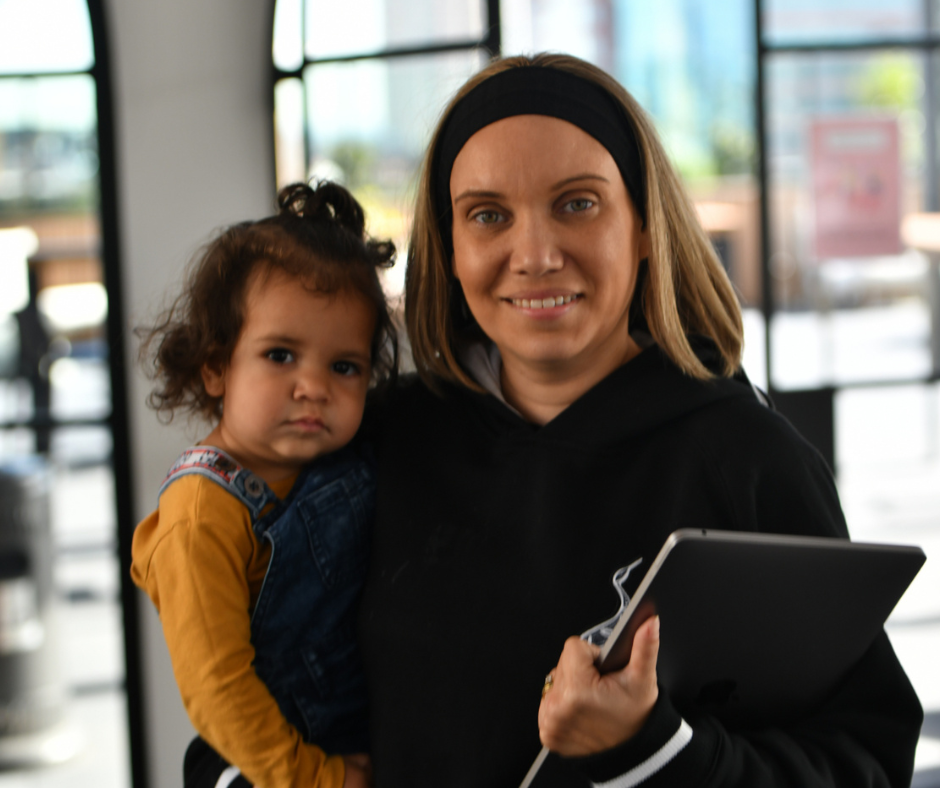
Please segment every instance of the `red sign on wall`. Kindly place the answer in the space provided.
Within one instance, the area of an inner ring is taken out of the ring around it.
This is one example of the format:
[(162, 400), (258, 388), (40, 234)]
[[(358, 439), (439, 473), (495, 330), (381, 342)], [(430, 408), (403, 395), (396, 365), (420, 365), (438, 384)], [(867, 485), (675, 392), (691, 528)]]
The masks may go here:
[(900, 167), (898, 122), (896, 118), (828, 118), (815, 120), (811, 126), (812, 174), (815, 209), (815, 250), (817, 258), (854, 257), (899, 254), (902, 250), (900, 234)]

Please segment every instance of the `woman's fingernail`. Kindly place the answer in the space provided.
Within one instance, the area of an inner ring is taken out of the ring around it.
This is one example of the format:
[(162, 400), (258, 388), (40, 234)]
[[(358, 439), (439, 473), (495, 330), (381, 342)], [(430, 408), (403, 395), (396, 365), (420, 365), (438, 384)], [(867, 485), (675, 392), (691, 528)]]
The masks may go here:
[(651, 636), (654, 638), (659, 638), (660, 632), (660, 618), (658, 615), (653, 617), (652, 623), (650, 629)]

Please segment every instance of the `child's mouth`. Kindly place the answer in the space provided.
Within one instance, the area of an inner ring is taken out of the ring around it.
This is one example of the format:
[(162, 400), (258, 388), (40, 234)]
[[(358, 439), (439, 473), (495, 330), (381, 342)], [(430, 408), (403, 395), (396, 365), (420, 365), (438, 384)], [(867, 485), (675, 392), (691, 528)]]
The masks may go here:
[(316, 432), (323, 430), (325, 426), (324, 422), (318, 418), (301, 418), (290, 421), (291, 425), (303, 431)]

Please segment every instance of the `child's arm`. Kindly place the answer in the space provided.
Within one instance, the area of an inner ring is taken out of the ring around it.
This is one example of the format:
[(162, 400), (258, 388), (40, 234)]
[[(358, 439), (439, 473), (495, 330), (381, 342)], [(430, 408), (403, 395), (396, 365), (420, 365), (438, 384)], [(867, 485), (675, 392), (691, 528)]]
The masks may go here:
[(238, 766), (248, 781), (265, 788), (342, 788), (346, 771), (341, 756), (327, 757), (320, 748), (304, 743), (298, 731), (287, 723), (272, 696), (252, 667), (254, 652), (250, 639), (250, 591), (247, 568), (259, 565), (258, 544), (251, 534), (249, 516), (243, 505), (212, 481), (189, 475), (173, 483), (161, 496), (158, 525), (149, 518), (140, 525), (134, 539), (134, 580), (148, 592), (158, 609), (180, 692), (194, 728), (228, 761)]

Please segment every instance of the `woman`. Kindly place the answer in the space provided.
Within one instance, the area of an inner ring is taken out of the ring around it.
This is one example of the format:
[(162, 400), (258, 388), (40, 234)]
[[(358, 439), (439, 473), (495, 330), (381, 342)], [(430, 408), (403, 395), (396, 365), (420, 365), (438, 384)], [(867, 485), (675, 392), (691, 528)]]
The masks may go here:
[(371, 572), (363, 600), (360, 629), (370, 686), (374, 767), (377, 786), (518, 786), (543, 741), (558, 754), (545, 765), (540, 785), (757, 786), (907, 785), (921, 719), (919, 704), (883, 633), (829, 701), (812, 716), (784, 729), (735, 730), (697, 709), (677, 709), (656, 686), (657, 619), (640, 629), (628, 668), (601, 679), (593, 668), (594, 646), (569, 636), (584, 631), (616, 610), (609, 578), (639, 558), (648, 566), (670, 531), (686, 526), (846, 537), (847, 532), (830, 473), (817, 453), (760, 398), (740, 370), (742, 331), (737, 299), (649, 122), (636, 102), (606, 73), (568, 56), (543, 56), (497, 61), (467, 83), (444, 113), (427, 155), (418, 198), (407, 273), (406, 319), (419, 376), (388, 401), (377, 431), (379, 489)]

